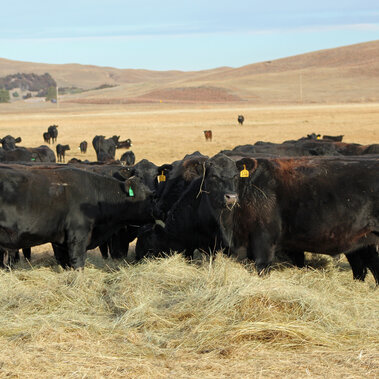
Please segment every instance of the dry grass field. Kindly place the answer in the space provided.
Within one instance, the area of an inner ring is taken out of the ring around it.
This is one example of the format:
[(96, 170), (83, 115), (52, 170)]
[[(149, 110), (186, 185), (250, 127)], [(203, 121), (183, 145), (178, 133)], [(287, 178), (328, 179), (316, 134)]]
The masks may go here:
[[(55, 262), (49, 244), (32, 249), (32, 262), (20, 262), (13, 270), (0, 272), (0, 342), (2, 347), (0, 357), (0, 377), (84, 378), (119, 377), (166, 378), (224, 378), (228, 377), (273, 378), (379, 378), (379, 311), (378, 292), (370, 273), (365, 283), (354, 282), (346, 261), (335, 262), (324, 257), (314, 258), (309, 269), (279, 268), (266, 278), (258, 278), (253, 268), (219, 255), (214, 259), (187, 263), (181, 256), (149, 261), (136, 265), (127, 262), (103, 261), (97, 251), (91, 251), (84, 272), (63, 271)], [(256, 107), (250, 104), (133, 104), (125, 105), (27, 104), (15, 103), (0, 106), (0, 136), (10, 135), (23, 137), (22, 146), (37, 146), (43, 144), (42, 134), (50, 124), (59, 124), (58, 142), (72, 146), (66, 159), (74, 157), (95, 160), (95, 153), (90, 142), (95, 134), (121, 135), (121, 139), (131, 138), (137, 159), (147, 158), (158, 164), (170, 162), (196, 150), (212, 155), (223, 149), (260, 140), (277, 142), (300, 137), (312, 132), (324, 134), (344, 134), (346, 142), (379, 143), (379, 104), (305, 105)], [(78, 147), (81, 140), (87, 140), (90, 144), (88, 154), (81, 156)], [(203, 134), (204, 129), (212, 129), (214, 140), (206, 143)], [(245, 115), (245, 125), (238, 127), (237, 116), (240, 112)]]

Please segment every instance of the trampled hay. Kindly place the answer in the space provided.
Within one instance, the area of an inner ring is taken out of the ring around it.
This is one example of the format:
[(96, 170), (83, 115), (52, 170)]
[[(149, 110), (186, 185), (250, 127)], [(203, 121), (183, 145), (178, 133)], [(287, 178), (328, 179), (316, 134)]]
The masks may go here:
[[(13, 270), (0, 272), (1, 293), (0, 298), (0, 338), (3, 346), (0, 362), (1, 368), (0, 375), (53, 377), (63, 375), (74, 377), (133, 376), (164, 377), (177, 371), (178, 375), (189, 376), (186, 367), (196, 376), (231, 375), (235, 372), (254, 377), (261, 369), (264, 377), (279, 375), (291, 377), (290, 365), (305, 365), (311, 376), (317, 377), (320, 370), (328, 370), (328, 375), (358, 376), (365, 372), (370, 378), (379, 374), (379, 341), (378, 294), (371, 276), (365, 283), (354, 282), (349, 271), (338, 271), (331, 263), (321, 269), (308, 269), (284, 268), (274, 271), (266, 278), (258, 277), (251, 265), (243, 265), (219, 253), (215, 258), (189, 264), (181, 255), (145, 261), (135, 265), (114, 261), (104, 264), (99, 257), (90, 257), (84, 272), (64, 271), (54, 264), (42, 260), (34, 266), (21, 263)], [(342, 356), (357, 362), (340, 366)], [(283, 362), (274, 357), (282, 356)]]

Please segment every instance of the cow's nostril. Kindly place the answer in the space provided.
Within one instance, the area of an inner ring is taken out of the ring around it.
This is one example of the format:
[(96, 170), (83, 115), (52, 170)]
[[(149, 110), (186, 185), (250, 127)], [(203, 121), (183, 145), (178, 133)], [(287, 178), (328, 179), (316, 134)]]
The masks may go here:
[(228, 193), (230, 194), (225, 194), (224, 196), (224, 200), (226, 204), (227, 205), (234, 205), (238, 200), (238, 195), (236, 194), (232, 194)]

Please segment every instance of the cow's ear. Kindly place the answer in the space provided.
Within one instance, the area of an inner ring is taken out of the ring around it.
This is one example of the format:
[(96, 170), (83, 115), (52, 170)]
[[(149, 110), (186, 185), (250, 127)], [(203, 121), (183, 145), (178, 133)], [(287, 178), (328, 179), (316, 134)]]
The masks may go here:
[(256, 159), (252, 158), (248, 158), (246, 157), (236, 162), (237, 169), (238, 169), (240, 173), (240, 177), (244, 178), (248, 177), (256, 170), (258, 163)]
[(136, 195), (136, 189), (135, 176), (133, 176), (129, 178), (123, 183), (124, 187), (124, 190), (128, 197), (134, 198)]
[(132, 170), (130, 168), (124, 167), (126, 168), (122, 168), (115, 173), (114, 176), (116, 179), (124, 181), (132, 176)]
[(184, 167), (183, 178), (188, 182), (193, 180), (198, 177), (202, 176), (204, 174), (205, 166), (205, 162), (206, 162), (208, 158), (206, 157), (200, 157), (196, 158), (190, 159), (184, 162), (183, 167)]
[(3, 138), (0, 138), (0, 144), (4, 143), (3, 142)]
[(165, 164), (160, 166), (157, 168), (157, 182), (159, 183), (167, 181), (168, 173), (169, 172), (173, 169), (173, 165), (169, 164)]
[(157, 173), (160, 174), (161, 174), (163, 170), (166, 174), (167, 171), (171, 171), (173, 169), (173, 165), (171, 164), (165, 164), (160, 166), (157, 169)]
[(20, 143), (22, 141), (21, 137), (19, 137), (15, 139), (15, 143)]
[(137, 201), (142, 201), (153, 195), (153, 192), (150, 191), (140, 178), (139, 178), (135, 176), (132, 176), (126, 180), (123, 184), (125, 193), (130, 199), (134, 199)]

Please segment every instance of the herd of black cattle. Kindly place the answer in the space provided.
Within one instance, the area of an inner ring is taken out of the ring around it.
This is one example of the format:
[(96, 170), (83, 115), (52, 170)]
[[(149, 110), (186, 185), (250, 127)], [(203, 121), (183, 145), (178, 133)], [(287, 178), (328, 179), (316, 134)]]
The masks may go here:
[[(30, 259), (30, 247), (51, 242), (57, 262), (66, 268), (83, 268), (87, 250), (99, 247), (103, 257), (123, 258), (127, 256), (130, 242), (137, 238), (135, 253), (136, 259), (179, 251), (192, 258), (195, 248), (208, 254), (222, 249), (226, 254), (254, 261), (258, 272), (262, 274), (268, 271), (277, 255), (285, 255), (291, 264), (301, 267), (305, 265), (304, 251), (332, 255), (344, 253), (350, 264), (355, 279), (364, 280), (369, 269), (379, 284), (379, 144), (367, 145), (341, 142), (342, 136), (326, 136), (322, 139), (312, 133), (306, 137), (281, 143), (259, 142), (222, 151), (210, 158), (196, 151), (177, 161), (159, 166), (145, 159), (135, 163), (133, 151), (128, 151), (123, 162), (114, 160), (116, 148), (130, 148), (131, 140), (119, 141), (119, 137), (96, 136), (93, 140), (98, 162), (83, 161), (74, 158), (67, 164), (56, 164), (54, 152), (46, 146), (35, 148), (15, 147), (22, 139), (7, 136), (0, 140), (3, 146), (0, 153), (0, 265), (8, 265), (19, 258), (18, 249), (23, 249), (25, 258)], [(54, 124), (43, 136), (46, 142), (57, 139), (57, 130)], [(67, 144), (57, 153), (58, 160), (63, 160)], [(82, 152), (87, 151), (87, 142), (83, 141), (80, 146)]]

